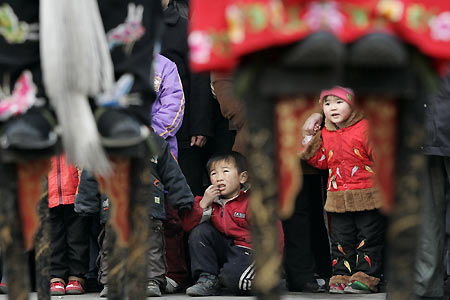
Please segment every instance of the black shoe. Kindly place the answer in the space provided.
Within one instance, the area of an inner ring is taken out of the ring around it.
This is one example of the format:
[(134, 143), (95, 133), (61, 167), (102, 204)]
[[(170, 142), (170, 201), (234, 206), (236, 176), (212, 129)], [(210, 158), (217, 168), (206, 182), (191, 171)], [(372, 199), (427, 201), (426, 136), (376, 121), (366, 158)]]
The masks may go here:
[(302, 292), (309, 293), (319, 293), (326, 292), (326, 291), (325, 287), (318, 284), (317, 281), (313, 280), (315, 281), (308, 282), (304, 284), (303, 285), (301, 289)]
[(146, 139), (150, 133), (149, 129), (130, 114), (123, 109), (102, 109), (96, 113), (98, 130), (101, 136), (101, 141), (104, 146), (113, 148), (118, 147), (127, 147), (137, 145)]
[(6, 121), (2, 129), (2, 133), (0, 139), (0, 144), (2, 149), (33, 150), (40, 150), (52, 147), (57, 144), (58, 138), (54, 130), (56, 122), (52, 115), (46, 109), (40, 109), (34, 108), (27, 111), (25, 114), (14, 117)]

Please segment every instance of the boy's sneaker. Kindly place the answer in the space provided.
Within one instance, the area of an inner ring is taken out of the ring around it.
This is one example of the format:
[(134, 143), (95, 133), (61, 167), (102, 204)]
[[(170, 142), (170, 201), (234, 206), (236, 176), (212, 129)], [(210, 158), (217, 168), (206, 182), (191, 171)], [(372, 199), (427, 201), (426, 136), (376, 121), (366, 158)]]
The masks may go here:
[(50, 291), (51, 295), (64, 295), (66, 292), (65, 287), (63, 282), (57, 281), (56, 282), (52, 282), (50, 285)]
[(70, 280), (66, 287), (66, 294), (71, 295), (75, 295), (84, 294), (84, 289), (80, 281), (76, 280)]
[(0, 294), (7, 294), (8, 292), (8, 288), (6, 283), (0, 283)]
[(331, 284), (329, 289), (329, 293), (336, 294), (344, 294), (344, 290), (346, 287), (347, 286), (343, 283), (333, 283), (335, 284)]
[(102, 290), (99, 295), (100, 297), (105, 298), (107, 297), (108, 293), (108, 286), (106, 285), (105, 284)]
[(353, 280), (352, 282), (345, 287), (344, 291), (345, 293), (360, 294), (364, 294), (371, 293), (370, 288), (369, 290), (368, 286), (361, 282), (356, 280)]
[(165, 289), (165, 293), (170, 294), (172, 294), (178, 291), (180, 287), (178, 283), (174, 280), (171, 278), (166, 276), (166, 279), (167, 283)]
[(161, 297), (162, 294), (158, 283), (156, 281), (152, 280), (151, 279), (148, 283), (147, 288), (147, 297)]
[(219, 282), (217, 277), (218, 276), (207, 273), (202, 273), (199, 278), (196, 284), (190, 287), (186, 290), (186, 294), (190, 296), (213, 296), (218, 294), (219, 290)]

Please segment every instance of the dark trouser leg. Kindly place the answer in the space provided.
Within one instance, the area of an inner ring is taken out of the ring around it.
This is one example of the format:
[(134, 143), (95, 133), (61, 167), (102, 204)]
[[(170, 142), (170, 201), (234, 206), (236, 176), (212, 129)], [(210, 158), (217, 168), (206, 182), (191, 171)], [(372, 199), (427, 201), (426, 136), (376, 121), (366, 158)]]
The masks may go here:
[(189, 238), (189, 247), (191, 258), (191, 269), (193, 278), (196, 280), (201, 273), (209, 273), (215, 275), (219, 275), (219, 270), (225, 261), (227, 248), (228, 244), (228, 240), (208, 222), (204, 222), (195, 227), (191, 232)]
[(315, 261), (311, 243), (311, 202), (319, 200), (321, 187), (320, 176), (316, 175), (306, 175), (302, 178), (304, 179), (303, 187), (295, 202), (295, 209), (293, 214), (290, 218), (283, 222), (284, 237), (285, 241), (284, 252), (284, 264), (289, 290), (294, 291), (301, 291), (302, 287), (305, 283), (314, 280)]
[(226, 261), (221, 270), (220, 269), (219, 279), (221, 283), (228, 289), (234, 292), (250, 291), (253, 278), (255, 273), (253, 259), (252, 251), (248, 249), (241, 247), (233, 245), (229, 245), (226, 255)]
[[(314, 256), (316, 265), (315, 272), (322, 278), (330, 278), (331, 274), (331, 264), (330, 243), (327, 228), (325, 224), (324, 205), (326, 198), (326, 191), (327, 177), (322, 175), (319, 176), (321, 186), (319, 190), (315, 191), (315, 196), (311, 204), (311, 228), (310, 228), (312, 252)], [(322, 196), (320, 198), (317, 192), (321, 192)]]
[(444, 236), (445, 232), (444, 228), (445, 212), (446, 205), (445, 200), (445, 186), (449, 184), (450, 166), (450, 158), (446, 157), (433, 156), (429, 156), (427, 175), (429, 181), (421, 185), (424, 191), (424, 195), (422, 200), (421, 215), (422, 219), (418, 237), (416, 261), (416, 281), (415, 292), (418, 296), (427, 297), (443, 297), (443, 276), (444, 272), (443, 261)]
[(354, 270), (356, 258), (355, 246), (357, 242), (356, 239), (357, 234), (356, 230), (357, 230), (354, 218), (354, 213), (331, 213), (331, 246), (333, 271), (333, 275), (342, 275), (351, 276), (353, 270)]
[(355, 222), (358, 230), (357, 237), (357, 243), (356, 247), (357, 259), (354, 273), (360, 271), (370, 276), (380, 278), (383, 271), (383, 251), (385, 240), (386, 220), (380, 213), (378, 210), (370, 210), (372, 211), (355, 212)]
[(50, 273), (50, 278), (61, 278), (66, 280), (67, 276), (68, 268), (66, 254), (66, 231), (64, 219), (64, 212), (63, 205), (61, 205), (50, 209), (50, 236), (51, 240)]
[(102, 228), (98, 238), (99, 248), (100, 246), (98, 261), (99, 269), (98, 278), (98, 282), (106, 286), (107, 282), (108, 269), (107, 260), (108, 248), (107, 244), (108, 240), (107, 236), (109, 232), (105, 229), (108, 227), (104, 224), (103, 223)]
[(204, 149), (200, 148), (193, 146), (195, 147), (183, 148), (179, 148), (178, 160), (181, 169), (186, 178), (187, 182), (191, 189), (194, 196), (203, 195), (204, 191), (203, 186), (203, 176), (205, 168), (206, 163), (205, 158), (205, 154)]
[(80, 278), (84, 278), (89, 269), (89, 229), (92, 218), (80, 216), (74, 212), (74, 204), (69, 205), (63, 205), (65, 218), (67, 249), (67, 257), (69, 264), (68, 266), (69, 276), (75, 276)]
[(166, 285), (166, 277), (165, 279), (166, 269), (165, 250), (164, 231), (162, 221), (150, 218), (150, 227), (153, 232), (150, 235), (150, 246), (148, 256), (148, 279), (156, 281), (163, 290)]

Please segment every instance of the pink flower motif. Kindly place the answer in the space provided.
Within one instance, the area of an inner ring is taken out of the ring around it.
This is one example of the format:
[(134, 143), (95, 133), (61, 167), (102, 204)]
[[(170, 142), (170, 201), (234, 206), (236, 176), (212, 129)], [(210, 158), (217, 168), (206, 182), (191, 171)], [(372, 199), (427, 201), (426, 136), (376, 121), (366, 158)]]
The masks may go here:
[(450, 12), (443, 12), (441, 13), (435, 17), (430, 20), (429, 24), (431, 31), (431, 35), (433, 39), (443, 41), (450, 41)]
[(7, 97), (0, 99), (0, 120), (4, 121), (11, 117), (15, 115), (22, 114), (25, 112), (36, 103), (36, 88), (33, 82), (32, 75), (30, 71), (24, 71), (20, 77), (16, 82), (13, 91), (11, 95), (6, 95), (3, 93), (1, 93)]
[(210, 58), (212, 46), (212, 42), (209, 36), (205, 32), (199, 31), (194, 31), (189, 34), (188, 41), (190, 49), (190, 56), (191, 60), (195, 63), (199, 63), (200, 64), (208, 62)]
[(328, 29), (334, 32), (340, 32), (343, 27), (345, 17), (339, 10), (335, 1), (320, 3), (313, 3), (309, 5), (308, 10), (304, 17), (305, 21), (311, 29), (315, 30), (324, 29)]

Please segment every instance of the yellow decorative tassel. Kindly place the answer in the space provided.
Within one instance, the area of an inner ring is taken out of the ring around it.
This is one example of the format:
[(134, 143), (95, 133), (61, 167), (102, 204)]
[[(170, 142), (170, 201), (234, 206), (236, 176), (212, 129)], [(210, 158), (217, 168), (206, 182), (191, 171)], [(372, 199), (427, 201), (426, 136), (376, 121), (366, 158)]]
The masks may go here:
[(375, 173), (369, 166), (365, 165), (365, 169), (369, 172), (373, 174), (375, 174)]
[(357, 148), (354, 148), (354, 152), (358, 157), (363, 158), (360, 152)]
[(362, 240), (358, 246), (357, 249), (359, 249), (364, 246), (365, 242), (365, 240)]
[(347, 269), (348, 269), (351, 274), (352, 271), (351, 270), (350, 263), (349, 265), (348, 261), (344, 260), (344, 264)]

